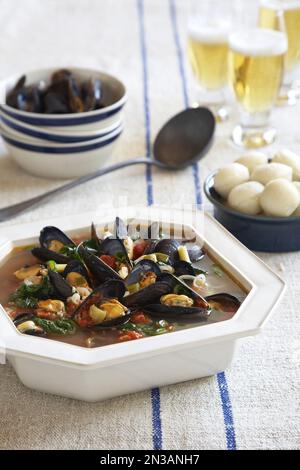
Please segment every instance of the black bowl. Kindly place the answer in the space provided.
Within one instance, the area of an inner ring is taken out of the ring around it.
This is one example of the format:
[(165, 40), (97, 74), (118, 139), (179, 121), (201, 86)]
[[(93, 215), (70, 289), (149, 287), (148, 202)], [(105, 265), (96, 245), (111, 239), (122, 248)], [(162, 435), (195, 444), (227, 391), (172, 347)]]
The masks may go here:
[(270, 252), (288, 252), (300, 250), (300, 217), (271, 217), (260, 215), (254, 216), (243, 214), (226, 206), (224, 199), (214, 190), (214, 178), (216, 171), (207, 177), (204, 184), (204, 191), (207, 197), (214, 207), (214, 217), (229, 231), (248, 248), (255, 251)]

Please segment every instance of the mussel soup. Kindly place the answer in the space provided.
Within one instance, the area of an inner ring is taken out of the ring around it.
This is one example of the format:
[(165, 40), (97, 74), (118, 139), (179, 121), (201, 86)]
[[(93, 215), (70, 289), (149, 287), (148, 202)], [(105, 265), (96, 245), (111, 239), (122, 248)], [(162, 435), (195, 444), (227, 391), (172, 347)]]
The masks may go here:
[(184, 239), (165, 238), (159, 229), (154, 233), (151, 229), (151, 238), (145, 238), (145, 231), (130, 234), (125, 223), (117, 217), (114, 233), (92, 226), (90, 233), (72, 238), (57, 227), (47, 226), (40, 231), (39, 244), (14, 248), (0, 267), (1, 284), (0, 301), (19, 333), (47, 338), (83, 347), (91, 348), (166, 334), (179, 330), (231, 319), (236, 313), (247, 294), (207, 253), (194, 242)]

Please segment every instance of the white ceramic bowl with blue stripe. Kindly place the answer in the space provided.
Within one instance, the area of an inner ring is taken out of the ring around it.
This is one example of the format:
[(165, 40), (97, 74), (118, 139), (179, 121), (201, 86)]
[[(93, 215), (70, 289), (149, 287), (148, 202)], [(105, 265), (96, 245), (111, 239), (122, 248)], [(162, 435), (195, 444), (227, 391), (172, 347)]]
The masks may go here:
[[(15, 75), (0, 81), (0, 114), (4, 113), (14, 119), (26, 124), (45, 128), (44, 130), (50, 129), (55, 132), (56, 131), (76, 132), (97, 131), (111, 126), (121, 120), (123, 108), (127, 100), (126, 88), (122, 82), (113, 76), (94, 69), (81, 68), (77, 67), (67, 67), (75, 76), (80, 81), (92, 78), (101, 80), (103, 88), (103, 93), (107, 106), (101, 109), (81, 113), (61, 114), (46, 114), (34, 113), (18, 110), (5, 104), (7, 94), (16, 84), (21, 74)], [(57, 68), (40, 69), (25, 73), (26, 77), (26, 84), (32, 84), (42, 82), (48, 83), (53, 73), (58, 69)]]
[(68, 179), (80, 177), (87, 174), (95, 171), (102, 167), (111, 156), (118, 142), (124, 126), (120, 123), (119, 127), (114, 130), (109, 134), (90, 141), (70, 144), (48, 143), (34, 144), (26, 138), (17, 138), (1, 128), (1, 132), (4, 143), (9, 153), (18, 165), (28, 172), (34, 175), (47, 178)]
[(109, 134), (121, 125), (122, 121), (118, 121), (106, 128), (95, 131), (76, 133), (72, 133), (66, 134), (66, 130), (53, 132), (52, 130), (44, 130), (43, 128), (26, 124), (11, 117), (2, 111), (0, 118), (1, 129), (18, 138), (24, 138), (29, 140), (33, 143), (41, 143), (42, 140), (44, 144), (52, 143), (69, 144), (74, 143), (87, 142), (102, 137)]

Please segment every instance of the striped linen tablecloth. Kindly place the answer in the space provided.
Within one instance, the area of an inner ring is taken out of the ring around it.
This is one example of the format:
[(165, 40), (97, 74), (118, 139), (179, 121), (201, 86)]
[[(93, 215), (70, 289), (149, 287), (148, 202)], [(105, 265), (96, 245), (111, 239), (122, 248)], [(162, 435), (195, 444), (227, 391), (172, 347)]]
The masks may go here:
[[(0, 367), (0, 449), (217, 449), (300, 449), (300, 322), (299, 318), (300, 296), (300, 254), (287, 254), (261, 254), (262, 258), (288, 281), (288, 289), (283, 301), (262, 335), (242, 341), (235, 361), (230, 369), (215, 376), (91, 404), (35, 392), (23, 387), (8, 364)], [(185, 46), (186, 0), (19, 0), (0, 0), (0, 27), (2, 34), (0, 45), (1, 77), (35, 67), (76, 65), (98, 67), (121, 77), (127, 85), (129, 98), (125, 113), (126, 127), (121, 143), (112, 161), (118, 161), (137, 156), (151, 156), (151, 141), (160, 127), (170, 116), (189, 105), (193, 95), (193, 80), (186, 62)], [(10, 223), (17, 223), (38, 220), (47, 222), (47, 218), (65, 214), (76, 214), (93, 210), (103, 203), (118, 203), (120, 197), (129, 204), (151, 204), (178, 205), (188, 203), (207, 204), (203, 199), (201, 187), (205, 175), (213, 169), (238, 157), (240, 152), (229, 143), (230, 130), (239, 117), (233, 107), (230, 121), (218, 127), (216, 144), (201, 164), (178, 174), (140, 168), (130, 168), (87, 184), (22, 216)], [(9, 158), (1, 143), (0, 172), (1, 206), (13, 203), (57, 186), (60, 182), (35, 178), (22, 172)], [(273, 121), (280, 131), (275, 148), (284, 144), (299, 152), (299, 106), (274, 110)], [(244, 2), (245, 9), (253, 1)]]

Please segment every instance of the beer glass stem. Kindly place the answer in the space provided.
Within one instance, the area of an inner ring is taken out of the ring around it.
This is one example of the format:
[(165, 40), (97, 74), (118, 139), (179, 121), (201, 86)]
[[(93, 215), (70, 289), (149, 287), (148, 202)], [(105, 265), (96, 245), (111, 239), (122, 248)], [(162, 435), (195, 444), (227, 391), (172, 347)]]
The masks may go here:
[(269, 126), (269, 121), (270, 111), (266, 111), (258, 113), (248, 113), (243, 109), (241, 109), (241, 124), (235, 127), (233, 131), (232, 138), (233, 142), (237, 145), (246, 148), (259, 148), (270, 144), (274, 142), (276, 135), (276, 130)]
[(223, 88), (214, 90), (210, 90), (200, 87), (198, 89), (196, 101), (193, 106), (206, 106), (211, 109), (217, 121), (218, 122), (222, 122), (228, 119), (229, 113), (228, 107), (226, 103), (226, 88)]

